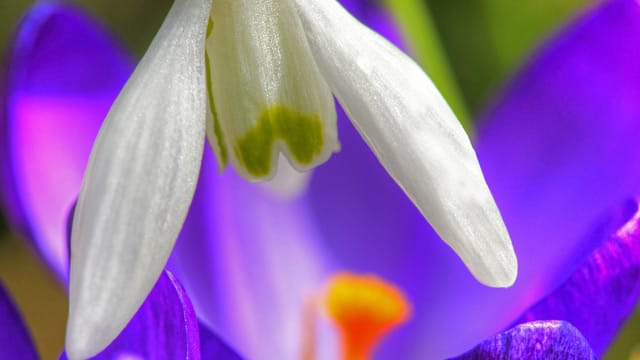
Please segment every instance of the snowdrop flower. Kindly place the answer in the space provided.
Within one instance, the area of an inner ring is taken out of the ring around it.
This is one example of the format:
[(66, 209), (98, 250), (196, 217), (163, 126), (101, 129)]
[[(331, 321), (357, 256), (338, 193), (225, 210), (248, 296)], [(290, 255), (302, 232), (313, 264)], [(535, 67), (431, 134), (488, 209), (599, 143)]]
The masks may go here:
[(136, 311), (162, 271), (184, 221), (197, 181), (206, 131), (221, 167), (229, 161), (239, 173), (252, 181), (271, 178), (279, 152), (285, 155), (295, 169), (308, 170), (324, 161), (338, 148), (332, 91), (382, 164), (428, 219), (443, 239), (455, 250), (479, 281), (491, 286), (511, 286), (518, 271), (515, 256), (507, 231), (485, 182), (471, 144), (456, 118), (427, 76), (407, 56), (351, 17), (337, 2), (312, 0), (226, 1), (176, 0), (158, 34), (109, 112), (94, 145), (86, 171), (73, 222), (71, 245), (70, 311), (67, 332), (67, 350), (72, 358), (89, 357), (110, 343)]
[[(398, 284), (414, 303), (410, 320), (376, 350), (378, 358), (422, 356), (438, 358), (459, 354), (511, 324), (546, 319), (568, 320), (583, 334), (589, 345), (569, 326), (554, 321), (520, 325), (483, 343), (474, 352), (512, 357), (578, 354), (583, 349), (601, 356), (638, 297), (638, 202), (630, 200), (610, 213), (610, 219), (593, 228), (595, 216), (626, 195), (638, 193), (637, 102), (627, 101), (638, 97), (638, 85), (627, 80), (639, 71), (635, 59), (626, 55), (638, 47), (640, 8), (635, 0), (613, 0), (588, 13), (547, 45), (521, 72), (485, 118), (478, 134), (479, 154), (504, 215), (521, 256), (520, 281), (508, 291), (488, 289), (477, 284), (442, 243), (420, 239), (436, 237), (391, 181), (348, 123), (340, 122), (344, 152), (317, 172), (303, 198), (290, 204), (238, 178), (233, 172), (217, 177), (214, 157), (206, 152), (196, 197), (174, 260), (200, 318), (211, 324), (244, 355), (261, 358), (266, 353), (285, 359), (296, 355), (301, 332), (291, 333), (291, 324), (299, 324), (301, 312), (295, 302), (304, 289), (300, 285), (317, 283), (307, 270), (314, 259), (334, 261), (334, 267), (370, 270)], [(10, 64), (5, 123), (0, 128), (3, 170), (3, 193), (8, 216), (21, 227), (54, 270), (66, 281), (67, 217), (76, 195), (90, 145), (99, 124), (127, 71), (129, 62), (107, 37), (95, 34), (88, 23), (63, 11), (49, 13), (42, 2), (16, 43)], [(361, 16), (383, 32), (389, 25), (374, 17)], [(318, 350), (338, 350), (318, 338)], [(587, 252), (595, 248), (584, 264), (574, 271)], [(106, 351), (122, 343), (117, 339)], [(276, 224), (286, 231), (273, 231)]]

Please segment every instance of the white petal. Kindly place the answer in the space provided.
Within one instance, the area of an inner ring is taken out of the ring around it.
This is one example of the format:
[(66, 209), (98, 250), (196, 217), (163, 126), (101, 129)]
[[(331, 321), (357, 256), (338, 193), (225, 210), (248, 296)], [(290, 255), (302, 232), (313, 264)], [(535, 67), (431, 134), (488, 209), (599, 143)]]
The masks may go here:
[(71, 359), (87, 358), (101, 351), (116, 337), (139, 308), (161, 273), (183, 223), (195, 189), (204, 145), (206, 102), (204, 70), (204, 47), (206, 26), (211, 0), (176, 0), (157, 36), (108, 114), (92, 151), (73, 223), (70, 292), (70, 312), (67, 328), (66, 351)]
[(412, 60), (377, 34), (362, 25), (333, 0), (297, 0), (299, 14), (317, 64), (334, 93), (363, 137), (388, 171), (427, 218), (439, 235), (454, 249), (478, 280), (490, 286), (510, 286), (516, 279), (517, 263), (509, 236), (482, 174), (474, 151), (467, 136), (445, 101), (427, 76)]
[(280, 155), (275, 176), (271, 180), (260, 183), (264, 188), (275, 197), (281, 199), (294, 199), (302, 195), (306, 190), (313, 174), (313, 170), (301, 172), (294, 169), (286, 159), (283, 159), (284, 155)]
[(327, 160), (333, 152), (338, 150), (335, 107), (332, 94), (316, 66), (299, 20), (293, 0), (216, 0), (213, 4), (211, 13), (212, 29), (207, 41), (207, 52), (209, 61), (210, 87), (214, 104), (212, 109), (214, 125), (209, 124), (209, 140), (219, 158), (225, 152), (237, 171), (245, 178), (253, 180), (271, 179), (274, 175), (279, 151), (289, 159), (292, 166), (299, 170), (307, 170)]

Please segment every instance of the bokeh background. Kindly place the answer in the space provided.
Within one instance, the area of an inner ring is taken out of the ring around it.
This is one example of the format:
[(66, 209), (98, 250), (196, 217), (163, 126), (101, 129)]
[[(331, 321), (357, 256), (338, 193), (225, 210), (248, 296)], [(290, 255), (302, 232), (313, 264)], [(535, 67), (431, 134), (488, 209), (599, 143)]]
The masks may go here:
[[(578, 14), (594, 4), (596, 0), (426, 0), (420, 5), (428, 10), (436, 36), (434, 40), (441, 53), (449, 79), (454, 85), (459, 108), (456, 112), (464, 112), (469, 119), (477, 118), (514, 71), (527, 60), (528, 56), (551, 35)], [(67, 309), (65, 290), (47, 272), (46, 268), (17, 235), (11, 231), (0, 212), (0, 278), (14, 297), (26, 320), (43, 358), (56, 359), (64, 343), (64, 331)], [(78, 0), (72, 2), (84, 8), (110, 29), (138, 58), (142, 55), (158, 28), (172, 1), (168, 0)], [(25, 0), (0, 0), (0, 64), (15, 27), (24, 11), (34, 2)], [(636, 310), (636, 315), (628, 324), (606, 357), (612, 359), (640, 359), (640, 312)]]

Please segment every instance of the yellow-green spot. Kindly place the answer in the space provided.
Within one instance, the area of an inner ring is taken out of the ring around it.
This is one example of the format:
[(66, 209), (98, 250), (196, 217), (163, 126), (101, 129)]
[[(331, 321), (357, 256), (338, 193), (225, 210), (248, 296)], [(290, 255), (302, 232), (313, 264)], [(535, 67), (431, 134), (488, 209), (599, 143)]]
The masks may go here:
[[(207, 52), (205, 51), (206, 84), (207, 88), (209, 104), (213, 119), (214, 131), (219, 149), (219, 153), (220, 159), (218, 159), (222, 168), (226, 167), (228, 160), (228, 152), (223, 138), (223, 134), (216, 109), (215, 104), (213, 92), (211, 70), (210, 62), (210, 58)], [(210, 19), (210, 24), (212, 28), (212, 22)]]
[(272, 150), (275, 142), (282, 141), (295, 161), (302, 165), (309, 165), (322, 151), (324, 143), (324, 128), (320, 116), (305, 114), (281, 105), (277, 105), (262, 111), (254, 127), (237, 140), (234, 150), (240, 164), (245, 167), (249, 174), (256, 177), (263, 177), (271, 173), (272, 161)]
[(208, 24), (206, 33), (206, 37), (209, 38), (212, 32), (214, 27), (214, 23), (212, 19), (210, 18), (209, 17)]

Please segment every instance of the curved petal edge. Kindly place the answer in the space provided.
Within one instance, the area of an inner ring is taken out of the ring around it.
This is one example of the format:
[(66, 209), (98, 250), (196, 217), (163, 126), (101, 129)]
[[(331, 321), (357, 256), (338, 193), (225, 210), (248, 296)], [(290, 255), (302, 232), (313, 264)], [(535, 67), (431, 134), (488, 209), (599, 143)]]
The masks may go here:
[(462, 360), (481, 359), (562, 359), (596, 359), (587, 341), (577, 329), (569, 323), (560, 321), (542, 321), (522, 324), (485, 340), (470, 351), (454, 359)]

